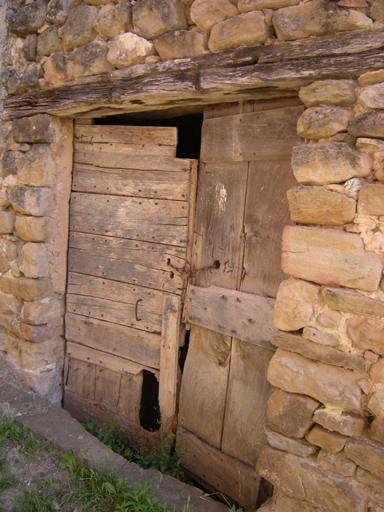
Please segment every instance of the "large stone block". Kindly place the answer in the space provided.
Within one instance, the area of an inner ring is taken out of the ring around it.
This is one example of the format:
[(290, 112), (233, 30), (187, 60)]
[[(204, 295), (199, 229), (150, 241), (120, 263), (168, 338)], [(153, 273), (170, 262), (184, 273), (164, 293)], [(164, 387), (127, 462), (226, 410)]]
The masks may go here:
[(71, 72), (75, 78), (110, 72), (114, 70), (114, 66), (107, 60), (108, 46), (104, 41), (97, 42), (83, 45), (75, 49), (71, 54), (72, 64)]
[(273, 447), (284, 451), (290, 453), (297, 455), (301, 457), (308, 457), (316, 451), (316, 447), (310, 444), (306, 441), (301, 439), (293, 439), (282, 434), (276, 432), (266, 427), (265, 431), (269, 444)]
[(368, 28), (372, 25), (372, 20), (361, 12), (353, 10), (339, 8), (337, 4), (331, 4), (326, 0), (314, 0), (297, 6), (288, 7), (280, 9), (274, 13), (273, 20), (273, 24), (277, 35), (280, 40), (294, 40), (304, 38), (311, 36), (317, 36), (329, 33)]
[(44, 216), (52, 210), (54, 205), (54, 199), (52, 196), (52, 191), (48, 188), (17, 186), (12, 186), (9, 191), (9, 199), (13, 207), (17, 212), (28, 215), (39, 216)]
[(370, 11), (370, 15), (375, 21), (384, 22), (384, 1), (382, 0), (374, 0)]
[(340, 434), (335, 432), (329, 431), (325, 429), (319, 425), (315, 425), (306, 435), (305, 437), (309, 443), (318, 446), (324, 450), (329, 453), (335, 453), (339, 452), (343, 449), (348, 438)]
[(39, 58), (43, 56), (48, 56), (53, 53), (58, 51), (62, 51), (63, 49), (62, 39), (59, 36), (57, 27), (52, 26), (48, 27), (39, 35), (37, 47), (37, 54)]
[(384, 138), (384, 112), (370, 112), (361, 115), (349, 121), (348, 131), (352, 136), (357, 137), (363, 137)]
[(49, 267), (46, 250), (45, 244), (41, 243), (35, 243), (29, 242), (22, 247), (19, 267), (21, 272), (23, 273), (25, 277), (36, 278), (49, 277)]
[(19, 8), (15, 13), (10, 16), (9, 23), (9, 30), (16, 35), (24, 37), (37, 31), (45, 23), (46, 1), (44, 0), (35, 0)]
[(318, 316), (316, 320), (318, 325), (324, 328), (329, 328), (336, 329), (339, 327), (342, 316), (338, 311), (337, 311), (326, 310), (321, 313)]
[(155, 42), (155, 47), (161, 58), (163, 60), (182, 58), (199, 56), (208, 50), (207, 41), (207, 36), (196, 31), (186, 30), (177, 30), (179, 31), (170, 32), (158, 38)]
[(275, 430), (287, 436), (298, 438), (303, 438), (307, 431), (313, 424), (313, 413), (319, 407), (319, 402), (307, 396), (296, 394), (287, 393), (279, 389), (273, 392), (268, 401), (267, 406), (266, 416), (268, 424)]
[(348, 197), (344, 194), (321, 187), (298, 186), (287, 191), (287, 195), (292, 222), (307, 224), (332, 225), (341, 225), (352, 222), (354, 218), (356, 209), (356, 203), (354, 199)]
[(50, 0), (47, 7), (46, 14), (46, 20), (51, 23), (58, 26), (62, 26), (65, 22), (69, 14), (70, 2), (69, 0)]
[(318, 139), (330, 137), (339, 132), (346, 131), (348, 126), (348, 121), (354, 115), (352, 110), (340, 107), (329, 107), (315, 106), (307, 109), (300, 117), (297, 124), (297, 131), (298, 135), (304, 138), (318, 140)]
[(266, 9), (272, 9), (276, 10), (285, 7), (299, 4), (299, 0), (238, 0), (238, 8), (241, 13), (250, 12), (250, 11)]
[(23, 305), (23, 301), (20, 299), (16, 298), (11, 295), (8, 295), (0, 293), (0, 310), (1, 312), (6, 314), (10, 313), (12, 314), (19, 315), (21, 311), (21, 309)]
[(313, 310), (314, 303), (319, 294), (320, 288), (312, 283), (301, 280), (289, 278), (281, 283), (277, 295), (274, 311), (274, 324), (276, 328), (287, 331), (291, 331), (299, 329), (305, 326), (309, 323)]
[(13, 315), (8, 315), (0, 312), (0, 324), (9, 332), (14, 334), (19, 338), (36, 343), (40, 343), (54, 337), (59, 334), (59, 323), (62, 323), (62, 319), (56, 321), (50, 324), (35, 326), (23, 323), (18, 318)]
[(70, 10), (70, 12), (65, 24), (62, 29), (63, 45), (65, 51), (70, 51), (79, 46), (89, 43), (95, 38), (97, 34), (93, 27), (93, 25), (96, 20), (99, 11), (96, 6), (82, 4)]
[(41, 370), (48, 366), (58, 363), (62, 365), (63, 363), (64, 351), (64, 342), (62, 338), (58, 337), (38, 343), (26, 341), (11, 334), (7, 334), (6, 337), (6, 346), (11, 345), (13, 350), (17, 350), (20, 355), (20, 363), (23, 369), (31, 371)]
[(283, 350), (279, 348), (271, 360), (267, 375), (269, 382), (273, 385), (288, 392), (305, 394), (316, 399), (325, 404), (332, 405), (350, 411), (360, 411), (362, 408), (362, 391), (357, 382), (363, 377), (359, 373), (313, 361), (300, 355)]
[(55, 230), (55, 224), (52, 218), (46, 217), (38, 217), (22, 216), (18, 215), (16, 218), (15, 226), (18, 236), (23, 240), (29, 242), (41, 242), (45, 241), (52, 236)]
[(285, 273), (294, 277), (329, 285), (337, 285), (369, 291), (376, 291), (382, 278), (383, 264), (379, 255), (374, 253), (365, 251), (362, 239), (356, 234), (346, 233), (338, 230), (293, 226), (285, 226), (283, 234), (282, 253), (282, 267)]
[(346, 142), (335, 142), (327, 144), (312, 144), (297, 146), (293, 147), (292, 160), (292, 164), (293, 172), (298, 182), (307, 185), (321, 185), (335, 183), (341, 183), (355, 177), (368, 177), (371, 173), (373, 162), (371, 157), (352, 148)]
[(318, 463), (327, 470), (335, 473), (339, 475), (344, 477), (348, 477), (353, 476), (356, 470), (356, 464), (350, 460), (339, 453), (328, 453), (322, 449), (318, 454), (317, 461)]
[[(384, 443), (384, 421), (379, 418), (375, 418), (371, 424), (369, 431), (369, 434), (371, 438), (382, 443)], [(384, 492), (384, 480), (383, 483), (383, 489), (382, 489)]]
[(94, 24), (95, 29), (104, 39), (110, 40), (125, 32), (124, 20), (119, 18), (115, 10), (115, 4), (109, 3), (102, 7)]
[(214, 2), (210, 0), (195, 0), (191, 7), (191, 17), (194, 23), (202, 30), (209, 33), (214, 25), (239, 14), (239, 12), (234, 1), (230, 0), (218, 0)]
[(317, 81), (307, 86), (301, 88), (299, 92), (299, 96), (302, 102), (308, 107), (321, 104), (325, 104), (345, 106), (352, 105), (356, 102), (355, 86), (350, 82), (343, 80), (324, 80), (320, 81)]
[(15, 142), (38, 143), (51, 143), (55, 134), (51, 126), (51, 116), (44, 114), (39, 114), (31, 117), (26, 117), (14, 120), (12, 126), (12, 131)]
[(366, 184), (368, 185), (363, 185), (359, 192), (359, 197), (358, 201), (357, 208), (358, 213), (367, 215), (382, 216), (384, 215), (384, 185), (380, 184)]
[(12, 210), (6, 210), (4, 211), (0, 211), (0, 234), (9, 234), (13, 233), (14, 229), (15, 221), (15, 212)]
[(47, 84), (54, 85), (70, 80), (74, 78), (73, 68), (73, 64), (72, 60), (69, 60), (69, 52), (65, 53), (57, 52), (48, 57), (43, 66), (44, 70), (44, 79)]
[(384, 355), (384, 321), (377, 318), (372, 318), (350, 317), (346, 322), (348, 336), (352, 341), (354, 346), (361, 349), (370, 350), (380, 355)]
[(15, 296), (28, 301), (36, 301), (52, 296), (53, 292), (51, 282), (49, 279), (32, 279), (24, 277), (14, 279), (10, 280), (10, 284), (12, 292)]
[(185, 9), (184, 5), (178, 0), (138, 0), (132, 3), (132, 13), (133, 31), (139, 35), (147, 39), (154, 39), (167, 32), (184, 29), (188, 27)]
[(314, 414), (314, 421), (329, 430), (334, 431), (349, 437), (362, 435), (366, 422), (364, 417), (355, 414), (344, 412), (335, 408), (326, 408), (324, 409), (317, 409)]
[(21, 320), (27, 324), (36, 325), (48, 324), (60, 317), (64, 315), (63, 305), (62, 301), (56, 298), (52, 298), (50, 299), (46, 299), (42, 301), (32, 302), (25, 302), (21, 315)]
[(372, 412), (374, 416), (384, 421), (384, 385), (377, 385), (375, 390), (372, 394), (368, 403), (368, 409)]
[(346, 456), (360, 466), (370, 472), (377, 477), (382, 478), (384, 474), (384, 449), (383, 444), (361, 438), (352, 438), (347, 443), (344, 451)]
[(322, 289), (322, 297), (328, 307), (334, 310), (354, 313), (359, 315), (382, 316), (384, 315), (384, 302), (379, 300), (375, 300), (354, 291), (340, 288), (327, 288)]
[(112, 41), (108, 43), (108, 49), (107, 60), (118, 68), (123, 68), (136, 63), (144, 62), (146, 57), (150, 55), (154, 55), (156, 53), (154, 44), (139, 36), (133, 33), (129, 32), (118, 36)]
[(382, 83), (375, 84), (366, 88), (360, 93), (359, 97), (359, 101), (365, 108), (370, 109), (384, 109), (384, 82)]
[(213, 52), (221, 50), (236, 48), (242, 46), (252, 45), (265, 42), (268, 37), (268, 28), (266, 23), (264, 14), (260, 11), (252, 12), (241, 14), (218, 23), (212, 27), (211, 33), (208, 44), (209, 49)]
[(18, 183), (21, 185), (25, 185), (39, 187), (48, 187), (54, 184), (56, 166), (51, 154), (49, 145), (45, 144), (34, 144), (30, 151), (23, 154), (18, 163)]

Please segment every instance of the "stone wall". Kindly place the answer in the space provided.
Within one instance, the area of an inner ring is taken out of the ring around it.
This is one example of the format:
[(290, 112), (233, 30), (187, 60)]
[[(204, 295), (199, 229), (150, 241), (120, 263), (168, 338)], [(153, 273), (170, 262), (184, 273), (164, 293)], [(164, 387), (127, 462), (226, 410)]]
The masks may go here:
[(293, 40), (343, 31), (384, 27), (384, 0), (320, 0), (303, 1), (297, 0), (63, 0), (9, 0), (11, 10), (9, 23), (11, 54), (9, 66), (8, 90), (10, 94), (18, 94), (26, 91), (49, 86), (91, 75), (110, 72), (140, 63), (153, 63), (164, 60), (198, 56), (206, 53), (256, 44), (272, 44), (277, 41)]
[(268, 369), (268, 379), (276, 388), (269, 400), (267, 414), (267, 434), (269, 445), (264, 448), (258, 463), (259, 472), (276, 486), (276, 491), (269, 512), (303, 511), (307, 512), (384, 511), (384, 306), (383, 260), (384, 242), (384, 71), (363, 74), (357, 83), (332, 80), (316, 82), (300, 90), (300, 97), (307, 108), (298, 121), (298, 134), (304, 138), (303, 144), (293, 149), (292, 168), (299, 185), (287, 193), (294, 225), (284, 228), (282, 266), (290, 278), (281, 283), (277, 297), (274, 322), (279, 330), (271, 342), (278, 348)]

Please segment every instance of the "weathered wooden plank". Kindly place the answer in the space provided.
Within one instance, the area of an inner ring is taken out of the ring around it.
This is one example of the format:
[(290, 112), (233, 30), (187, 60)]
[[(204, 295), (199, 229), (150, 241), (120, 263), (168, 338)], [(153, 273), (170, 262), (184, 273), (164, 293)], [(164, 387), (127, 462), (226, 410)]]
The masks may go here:
[(126, 169), (103, 168), (85, 164), (75, 164), (73, 174), (72, 190), (79, 192), (120, 195), (172, 200), (185, 200), (188, 196), (190, 181), (190, 176), (189, 172), (181, 171), (176, 172), (170, 171), (145, 171)]
[(177, 146), (177, 128), (173, 127), (155, 127), (107, 125), (96, 125), (84, 127), (76, 124), (74, 134), (76, 141), (98, 143), (96, 142), (111, 143), (126, 143), (138, 145), (143, 144), (173, 146)]
[(217, 448), (220, 448), (225, 407), (229, 368), (231, 345), (231, 337), (195, 325), (191, 325), (189, 349), (184, 369), (180, 395), (179, 420), (179, 425), (187, 429)]
[[(191, 270), (192, 259), (194, 240), (194, 234), (196, 218), (196, 206), (197, 194), (198, 172), (198, 160), (195, 160), (194, 164), (191, 170), (190, 177), (190, 186), (188, 198), (189, 198), (189, 213), (188, 234), (187, 257), (187, 261), (184, 267), (185, 271), (187, 267)], [(174, 266), (171, 258), (170, 264)]]
[(144, 369), (154, 373), (158, 377), (158, 371), (152, 368), (149, 368), (135, 362), (112, 355), (75, 343), (67, 341), (67, 352), (70, 357), (94, 364), (113, 371), (116, 372), (123, 373), (138, 374)]
[(66, 338), (67, 340), (93, 348), (97, 350), (115, 355), (119, 357), (133, 361), (147, 367), (159, 369), (160, 365), (160, 335), (106, 322), (75, 314), (67, 313), (65, 318), (66, 332)]
[(187, 321), (213, 330), (269, 349), (274, 350), (270, 342), (272, 335), (276, 330), (273, 325), (274, 299), (269, 298), (214, 286), (206, 288), (191, 285), (188, 290), (187, 305)]
[(89, 400), (93, 400), (95, 395), (95, 390), (96, 368), (94, 364), (82, 361), (68, 357), (68, 372), (65, 387)]
[(267, 442), (264, 430), (266, 423), (266, 405), (272, 389), (266, 378), (268, 366), (274, 352), (237, 339), (232, 339), (231, 364), (223, 430), (222, 451), (228, 454), (238, 458), (254, 467), (260, 454), (261, 449)]
[(204, 110), (204, 120), (215, 118), (219, 118), (236, 115), (237, 114), (244, 113), (253, 112), (254, 104), (255, 102), (251, 100), (247, 100), (239, 102), (225, 103), (207, 106)]
[(202, 133), (201, 160), (205, 162), (245, 161), (266, 160), (284, 158), (291, 154), (292, 147), (300, 141), (296, 133), (297, 118), (304, 111), (304, 106), (294, 106), (259, 112), (239, 114), (222, 118), (209, 119), (204, 122)]
[(162, 426), (167, 430), (173, 427), (176, 423), (177, 390), (178, 376), (178, 364), (181, 329), (181, 319), (182, 307), (181, 298), (169, 295), (164, 295), (161, 341), (160, 364), (159, 397), (159, 402)]
[(116, 410), (118, 403), (120, 394), (121, 380), (122, 375), (120, 372), (111, 370), (104, 366), (102, 367), (97, 365), (96, 368), (95, 393), (95, 401), (111, 410)]
[(178, 432), (177, 441), (180, 444), (183, 455), (183, 465), (187, 471), (196, 476), (199, 482), (207, 484), (213, 488), (230, 497), (248, 510), (255, 510), (257, 505), (259, 490), (262, 479), (255, 469), (247, 464), (216, 449), (181, 427)]
[(126, 374), (121, 374), (121, 380), (120, 391), (118, 399), (117, 410), (118, 415), (130, 420), (140, 426), (140, 407), (142, 391), (143, 375), (141, 371), (138, 375)]
[(162, 156), (174, 158), (176, 157), (176, 146), (170, 146), (150, 144), (140, 145), (124, 143), (106, 142), (83, 142), (75, 141), (74, 146), (74, 151), (82, 153), (97, 153), (100, 157), (100, 164), (104, 163), (112, 153), (117, 153), (125, 155), (128, 158), (133, 157), (135, 158), (139, 156), (156, 156), (160, 157)]

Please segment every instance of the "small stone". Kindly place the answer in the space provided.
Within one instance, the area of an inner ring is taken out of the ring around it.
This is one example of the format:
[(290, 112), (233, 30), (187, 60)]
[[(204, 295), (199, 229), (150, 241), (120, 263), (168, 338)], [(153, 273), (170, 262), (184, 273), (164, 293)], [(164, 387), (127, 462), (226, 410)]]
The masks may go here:
[(334, 347), (339, 344), (339, 339), (338, 335), (331, 334), (329, 333), (323, 332), (313, 327), (309, 326), (304, 328), (303, 333), (303, 337), (313, 342), (328, 346)]
[(323, 467), (327, 470), (329, 470), (339, 475), (344, 477), (353, 476), (356, 470), (356, 464), (342, 455), (338, 453), (328, 453), (324, 450), (320, 450), (317, 458), (317, 462)]
[(230, 0), (216, 0), (214, 3), (210, 0), (195, 0), (191, 7), (191, 17), (194, 23), (203, 31), (209, 33), (214, 25), (232, 17), (237, 16), (239, 12), (234, 2)]
[(238, 8), (240, 13), (244, 13), (256, 10), (271, 9), (277, 10), (281, 8), (299, 4), (299, 0), (238, 0)]
[(384, 215), (384, 185), (380, 184), (366, 184), (360, 189), (358, 202), (357, 207), (358, 213), (368, 215), (380, 216)]
[(9, 191), (9, 198), (13, 207), (17, 212), (28, 215), (43, 216), (50, 212), (53, 206), (52, 190), (45, 188), (18, 186), (12, 186)]
[(23, 274), (20, 271), (19, 267), (16, 261), (11, 263), (11, 273), (13, 277), (19, 277)]
[(76, 47), (89, 43), (95, 38), (97, 34), (93, 27), (93, 25), (98, 15), (98, 7), (83, 4), (71, 10), (62, 31), (63, 43), (64, 50), (69, 51), (73, 50)]
[(375, 391), (371, 395), (371, 397), (368, 403), (368, 409), (372, 412), (374, 416), (384, 421), (384, 385), (377, 385)]
[(118, 20), (122, 23), (124, 28), (124, 32), (132, 31), (133, 27), (132, 20), (132, 7), (131, 0), (121, 0), (115, 7), (115, 15)]
[(380, 22), (384, 22), (384, 1), (382, 0), (374, 0), (370, 11), (370, 16), (376, 21)]
[(358, 82), (363, 86), (370, 85), (384, 81), (384, 69), (380, 69), (382, 70), (378, 70), (369, 72), (363, 74), (358, 78)]
[(125, 32), (124, 20), (120, 20), (115, 10), (115, 5), (111, 3), (108, 3), (101, 8), (99, 12), (98, 16), (94, 24), (95, 30), (103, 37), (108, 40), (110, 40)]
[(302, 102), (308, 107), (321, 104), (327, 104), (344, 106), (353, 105), (355, 104), (356, 100), (355, 88), (353, 84), (347, 81), (341, 80), (324, 80), (320, 81), (317, 81), (300, 89), (299, 96)]
[(24, 117), (13, 121), (12, 128), (13, 136), (16, 142), (39, 143), (49, 143), (53, 142), (54, 133), (51, 127), (51, 119), (49, 115), (43, 114), (39, 114), (31, 117)]
[(277, 388), (269, 398), (267, 405), (266, 417), (269, 425), (275, 430), (287, 436), (298, 438), (303, 438), (307, 431), (313, 424), (313, 413), (319, 407), (319, 402), (307, 396), (296, 394), (287, 393)]
[(110, 72), (114, 70), (114, 66), (107, 60), (108, 47), (106, 43), (99, 41), (101, 42), (92, 43), (76, 48), (72, 53), (71, 57), (73, 60), (73, 65), (71, 70), (73, 74), (74, 78), (93, 75)]
[(267, 40), (269, 33), (264, 14), (260, 11), (255, 11), (238, 15), (218, 23), (212, 27), (211, 34), (209, 39), (208, 46), (211, 52), (235, 48), (242, 46), (248, 46), (263, 43)]
[(1, 167), (1, 177), (6, 177), (12, 174), (17, 174), (18, 163), (23, 154), (17, 151), (6, 151), (4, 154), (2, 159), (0, 163)]
[(9, 234), (13, 233), (15, 221), (15, 212), (11, 210), (7, 210), (3, 211), (0, 211), (0, 234)]
[(384, 302), (376, 300), (351, 290), (347, 290), (340, 288), (333, 288), (325, 287), (322, 292), (322, 296), (328, 307), (337, 311), (350, 312), (360, 315), (383, 316), (384, 314)]
[(54, 185), (56, 166), (52, 157), (49, 145), (43, 144), (34, 144), (30, 151), (23, 154), (18, 163), (18, 180), (19, 184), (40, 187), (48, 187)]
[(370, 376), (372, 380), (375, 384), (384, 384), (384, 358), (379, 358), (375, 364), (373, 364), (370, 370)]
[(304, 138), (313, 139), (317, 140), (323, 138), (327, 138), (332, 136), (339, 132), (346, 131), (348, 126), (348, 122), (351, 117), (353, 117), (353, 112), (352, 110), (340, 107), (325, 107), (315, 106), (307, 109), (299, 118), (297, 126), (297, 131), (298, 135)]
[(9, 313), (17, 315), (19, 315), (21, 311), (21, 309), (23, 305), (23, 301), (20, 299), (16, 298), (11, 295), (0, 294), (0, 311), (3, 313)]
[(317, 318), (317, 322), (321, 327), (326, 328), (332, 328), (336, 329), (339, 327), (341, 319), (341, 315), (339, 312), (335, 311), (325, 311), (321, 313), (320, 313), (318, 317)]
[(107, 56), (108, 61), (118, 68), (123, 68), (138, 63), (143, 62), (147, 56), (155, 54), (155, 48), (154, 44), (139, 36), (129, 32), (116, 37), (113, 41), (108, 43), (109, 50)]
[(47, 84), (56, 85), (72, 79), (74, 78), (73, 67), (73, 62), (68, 59), (68, 53), (63, 53), (57, 52), (50, 56), (47, 60), (44, 65), (44, 78)]
[(380, 355), (384, 355), (384, 322), (377, 318), (370, 318), (352, 317), (346, 320), (347, 331), (347, 335), (352, 341), (354, 346), (358, 348), (371, 350)]
[(175, 59), (180, 58), (195, 57), (207, 52), (208, 48), (207, 43), (207, 36), (196, 31), (186, 30), (177, 30), (179, 31), (170, 32), (162, 36), (155, 41), (155, 47), (162, 60)]
[(324, 450), (329, 453), (335, 453), (339, 452), (344, 448), (347, 438), (338, 433), (329, 431), (325, 429), (319, 425), (315, 425), (312, 430), (307, 433), (305, 437), (309, 443), (313, 444), (320, 447)]
[(12, 292), (12, 281), (13, 279), (9, 277), (4, 277), (4, 276), (0, 278), (0, 291), (3, 293), (7, 294), (11, 294)]
[(53, 292), (50, 280), (48, 279), (31, 279), (24, 277), (19, 277), (21, 278), (13, 279), (10, 281), (12, 292), (14, 296), (28, 301), (36, 301), (52, 296)]
[(350, 120), (349, 124), (348, 131), (352, 136), (359, 137), (363, 137), (384, 138), (384, 112), (370, 112), (361, 115), (355, 118)]
[(365, 108), (370, 109), (380, 109), (384, 108), (384, 82), (380, 83), (369, 86), (362, 91), (359, 96), (359, 101)]
[(38, 38), (37, 34), (29, 34), (25, 39), (24, 45), (23, 48), (23, 52), (24, 58), (28, 61), (32, 61), (36, 60), (37, 54), (37, 46)]
[(27, 277), (35, 278), (46, 277), (49, 275), (49, 267), (47, 257), (45, 244), (41, 243), (26, 243), (23, 247), (21, 251), (20, 264), (20, 271)]
[(293, 439), (289, 437), (283, 435), (272, 430), (267, 427), (265, 431), (269, 444), (273, 447), (284, 451), (290, 453), (303, 457), (308, 457), (313, 454), (317, 450), (314, 446), (305, 441), (301, 439)]
[(133, 31), (144, 38), (149, 39), (154, 39), (162, 35), (167, 32), (184, 29), (188, 27), (185, 9), (184, 5), (177, 0), (138, 0), (132, 4), (132, 13)]
[(384, 471), (384, 449), (382, 445), (378, 443), (368, 441), (361, 438), (353, 438), (348, 441), (345, 448), (345, 455), (357, 464), (379, 478), (383, 477)]
[(48, 56), (55, 52), (61, 51), (63, 48), (62, 41), (59, 37), (57, 31), (57, 27), (51, 26), (53, 27), (49, 27), (40, 34), (38, 40), (37, 51), (37, 55), (40, 57), (45, 55)]
[(16, 259), (18, 256), (19, 252), (18, 248), (18, 244), (13, 243), (9, 243), (6, 248), (6, 256), (8, 260), (8, 261), (12, 261)]
[(381, 152), (384, 151), (384, 141), (381, 141), (377, 139), (363, 138), (357, 138), (356, 143), (356, 147), (358, 150), (363, 152), (373, 157), (375, 153), (379, 151)]
[(43, 301), (35, 302), (25, 302), (22, 312), (21, 316), (21, 320), (27, 324), (38, 325), (44, 324), (48, 324), (52, 322), (64, 314), (63, 307), (63, 303), (55, 298), (45, 299)]
[(372, 168), (372, 160), (368, 155), (359, 152), (352, 148), (347, 143), (338, 142), (334, 143), (313, 145), (313, 144), (297, 146), (293, 147), (292, 166), (294, 174), (298, 182), (307, 185), (319, 185), (344, 182), (354, 177), (366, 177), (370, 176)]
[(6, 257), (3, 252), (0, 252), (0, 273), (5, 273), (9, 271), (10, 269), (10, 265)]
[[(372, 421), (369, 432), (369, 434), (371, 438), (382, 443), (384, 443), (384, 420), (377, 418)], [(384, 481), (383, 484), (383, 489), (382, 489), (384, 492)]]
[(313, 312), (313, 305), (319, 294), (320, 289), (317, 285), (301, 280), (289, 278), (281, 283), (277, 294), (274, 312), (274, 324), (277, 329), (281, 329), (285, 331), (291, 331), (299, 329), (307, 325)]
[(55, 224), (52, 218), (46, 217), (35, 217), (23, 216), (17, 215), (15, 225), (18, 236), (23, 240), (29, 242), (43, 242), (50, 238), (55, 231)]
[(9, 31), (21, 37), (37, 32), (40, 27), (44, 24), (45, 20), (46, 3), (45, 0), (35, 0), (21, 7), (14, 14), (10, 16), (9, 23)]
[(46, 20), (51, 23), (57, 26), (62, 26), (66, 22), (69, 12), (70, 4), (69, 0), (50, 0), (47, 7), (46, 16)]

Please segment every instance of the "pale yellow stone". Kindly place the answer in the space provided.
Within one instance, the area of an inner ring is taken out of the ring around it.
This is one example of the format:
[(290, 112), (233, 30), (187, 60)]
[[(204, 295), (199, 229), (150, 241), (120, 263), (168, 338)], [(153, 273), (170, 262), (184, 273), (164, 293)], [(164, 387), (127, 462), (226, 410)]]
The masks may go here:
[(345, 106), (346, 105), (353, 105), (356, 101), (355, 86), (351, 82), (343, 80), (324, 80), (320, 81), (317, 81), (307, 86), (301, 88), (299, 92), (299, 97), (307, 107), (324, 104), (337, 105)]
[(358, 202), (357, 205), (357, 212), (361, 214), (369, 215), (378, 216), (384, 215), (384, 185), (380, 184), (366, 184), (360, 189)]
[(316, 451), (315, 447), (304, 440), (300, 439), (293, 439), (282, 434), (278, 433), (271, 429), (267, 427), (265, 431), (269, 444), (273, 447), (284, 451), (290, 453), (303, 457), (308, 457)]
[(42, 242), (48, 239), (54, 233), (55, 229), (55, 225), (53, 219), (46, 217), (40, 217), (22, 216), (18, 215), (16, 218), (15, 227), (18, 235), (22, 240), (30, 242)]
[(315, 425), (312, 430), (307, 433), (305, 437), (310, 443), (320, 447), (324, 450), (329, 453), (335, 453), (339, 452), (343, 449), (348, 438), (340, 434), (335, 432), (329, 431), (325, 429), (319, 425)]
[(54, 161), (53, 161), (49, 145), (45, 144), (34, 144), (31, 149), (20, 158), (18, 165), (18, 180), (19, 184), (24, 185), (40, 187), (48, 187), (52, 186), (55, 178), (55, 174), (56, 166)]
[(314, 421), (329, 430), (337, 432), (346, 436), (360, 436), (362, 433), (366, 423), (365, 417), (343, 411), (337, 408), (328, 408), (324, 409), (319, 409), (314, 412)]
[(56, 319), (63, 315), (63, 305), (61, 301), (56, 298), (51, 298), (40, 301), (34, 302), (25, 302), (24, 305), (21, 316), (22, 321), (28, 324), (34, 325), (38, 325), (47, 324), (52, 322)]
[(217, 0), (213, 2), (210, 0), (195, 0), (191, 7), (191, 17), (193, 21), (199, 28), (208, 33), (209, 33), (214, 25), (239, 14), (239, 12), (234, 1), (230, 0)]
[(173, 0), (139, 0), (141, 1), (131, 2), (132, 8), (132, 13), (133, 31), (144, 38), (152, 40), (170, 31), (186, 29), (188, 25), (186, 16), (185, 7), (181, 2)]
[(381, 319), (377, 318), (351, 317), (346, 322), (348, 336), (352, 341), (354, 346), (361, 349), (368, 349), (380, 355), (384, 356), (384, 323)]
[(2, 210), (4, 211), (0, 211), (0, 234), (9, 234), (13, 233), (15, 221), (15, 212), (12, 210)]
[(186, 30), (180, 30), (178, 31), (170, 32), (162, 36), (155, 41), (156, 50), (159, 54), (162, 60), (181, 58), (194, 57), (198, 56), (208, 51), (207, 40), (207, 35), (196, 31)]
[(368, 72), (361, 75), (358, 80), (360, 84), (364, 86), (366, 85), (370, 85), (382, 82), (384, 82), (384, 69), (380, 69), (382, 70), (377, 70)]
[(342, 317), (341, 313), (340, 313), (336, 311), (328, 311), (328, 310), (319, 314), (317, 318), (317, 322), (321, 327), (328, 328), (336, 328), (340, 325), (341, 317)]
[(94, 28), (101, 36), (107, 40), (113, 39), (119, 35), (125, 32), (124, 22), (120, 20), (118, 16), (116, 16), (115, 7), (114, 3), (108, 3), (101, 8), (97, 17), (94, 23)]
[(21, 251), (20, 269), (23, 274), (27, 277), (35, 278), (46, 277), (49, 275), (49, 267), (47, 259), (46, 248), (43, 243), (26, 243), (23, 247)]
[(339, 132), (346, 131), (348, 126), (349, 119), (354, 115), (353, 110), (340, 107), (329, 107), (316, 106), (308, 108), (299, 118), (297, 125), (297, 131), (298, 135), (304, 138), (317, 140), (330, 137)]
[(272, 9), (276, 10), (281, 8), (299, 4), (299, 0), (238, 0), (238, 8), (241, 13), (249, 12), (250, 11), (268, 9)]
[(107, 60), (113, 64), (116, 68), (123, 68), (138, 63), (143, 62), (147, 56), (155, 54), (155, 47), (153, 43), (133, 33), (129, 32), (118, 36), (115, 39), (108, 43), (108, 49)]

